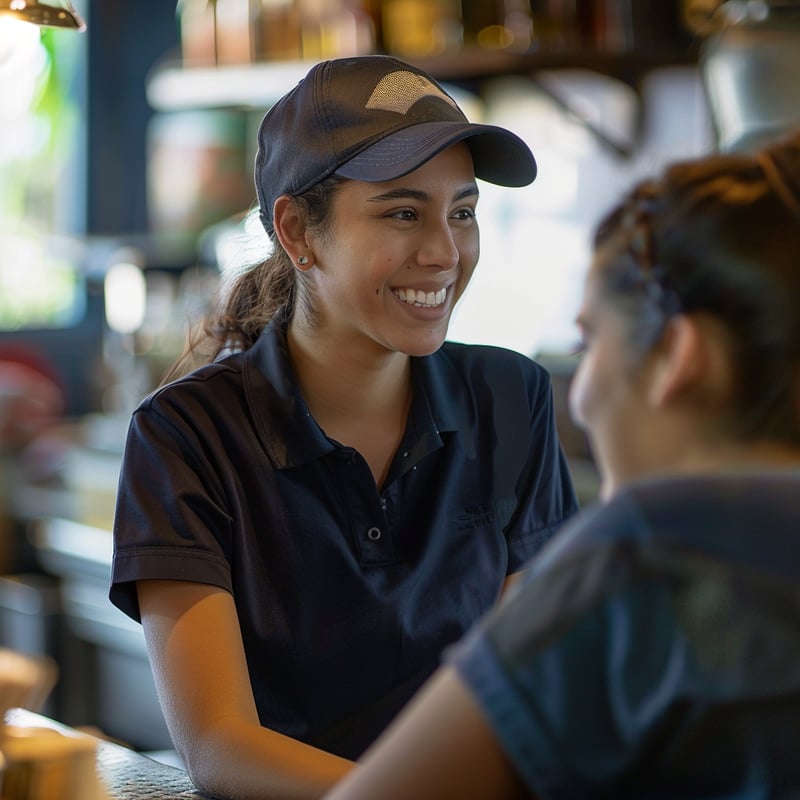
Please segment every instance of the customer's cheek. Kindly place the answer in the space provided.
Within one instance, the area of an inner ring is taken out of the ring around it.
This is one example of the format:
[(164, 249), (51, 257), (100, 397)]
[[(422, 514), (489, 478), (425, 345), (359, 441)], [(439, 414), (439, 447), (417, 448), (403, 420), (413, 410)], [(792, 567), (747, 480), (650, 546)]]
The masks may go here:
[(591, 423), (593, 402), (592, 373), (591, 366), (588, 359), (584, 357), (573, 376), (568, 395), (568, 405), (570, 414), (574, 423), (581, 428), (588, 429)]

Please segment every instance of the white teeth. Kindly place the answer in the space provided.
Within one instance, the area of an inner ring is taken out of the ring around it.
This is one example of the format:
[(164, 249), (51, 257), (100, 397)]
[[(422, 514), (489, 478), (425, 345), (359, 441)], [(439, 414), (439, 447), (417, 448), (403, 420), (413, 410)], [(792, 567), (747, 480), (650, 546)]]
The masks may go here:
[(446, 289), (442, 289), (436, 292), (429, 291), (429, 292), (407, 288), (394, 290), (395, 295), (403, 302), (419, 307), (436, 307), (440, 305), (445, 301), (446, 295)]

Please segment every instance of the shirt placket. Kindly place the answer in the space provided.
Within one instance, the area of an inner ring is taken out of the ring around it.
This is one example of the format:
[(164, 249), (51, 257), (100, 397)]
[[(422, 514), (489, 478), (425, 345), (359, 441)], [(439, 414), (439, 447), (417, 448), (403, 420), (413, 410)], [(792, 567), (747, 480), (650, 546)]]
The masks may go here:
[(393, 535), (388, 523), (385, 500), (379, 495), (369, 466), (364, 458), (353, 448), (341, 448), (337, 454), (339, 469), (343, 470), (342, 479), (339, 484), (360, 562), (366, 565), (374, 565), (394, 563), (396, 558)]

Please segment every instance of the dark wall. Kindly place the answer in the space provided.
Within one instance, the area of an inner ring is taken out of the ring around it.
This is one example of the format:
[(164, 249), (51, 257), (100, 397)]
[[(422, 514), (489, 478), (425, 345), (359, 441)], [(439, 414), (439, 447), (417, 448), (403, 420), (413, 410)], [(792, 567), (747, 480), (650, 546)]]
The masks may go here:
[(147, 76), (154, 63), (163, 58), (177, 57), (178, 39), (174, 0), (89, 0), (87, 35), (89, 39), (88, 86), (88, 160), (87, 233), (94, 235), (113, 235), (147, 231), (145, 180), (146, 155), (145, 146), (146, 127), (152, 112), (146, 101), (145, 86)]

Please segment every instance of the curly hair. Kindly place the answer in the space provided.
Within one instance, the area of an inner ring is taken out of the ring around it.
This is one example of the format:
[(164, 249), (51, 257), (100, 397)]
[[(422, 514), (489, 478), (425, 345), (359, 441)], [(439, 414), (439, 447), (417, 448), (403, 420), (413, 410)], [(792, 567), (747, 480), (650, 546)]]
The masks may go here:
[(731, 411), (731, 425), (741, 438), (774, 438), (800, 443), (800, 132), (754, 154), (720, 154), (672, 165), (658, 179), (640, 182), (598, 226), (594, 240), (599, 274), (605, 294), (631, 322), (632, 342), (645, 350), (660, 338), (667, 320), (676, 313), (706, 313), (722, 323), (732, 343), (735, 374), (735, 407)]

